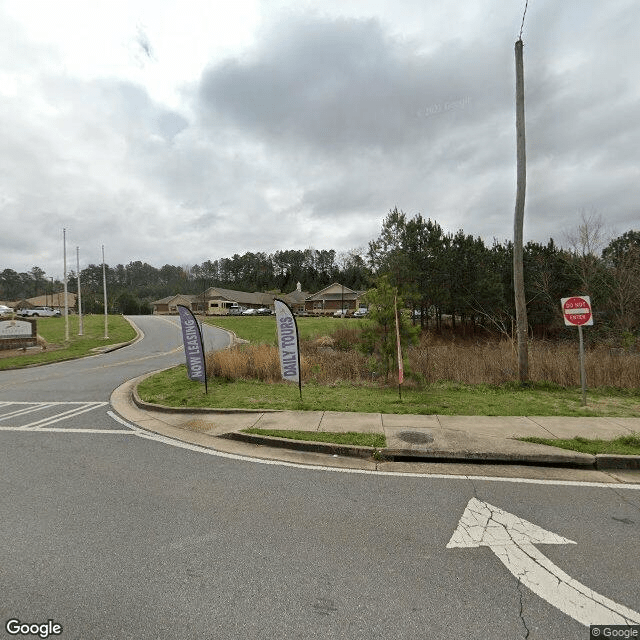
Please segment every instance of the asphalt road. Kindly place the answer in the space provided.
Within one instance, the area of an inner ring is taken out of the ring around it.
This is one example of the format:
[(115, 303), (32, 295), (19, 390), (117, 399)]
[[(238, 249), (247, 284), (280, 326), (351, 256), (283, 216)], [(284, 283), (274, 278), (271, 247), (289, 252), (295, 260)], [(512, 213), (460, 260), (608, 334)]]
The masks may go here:
[[(537, 543), (537, 550), (574, 580), (633, 612), (640, 612), (640, 490), (628, 485), (597, 486), (566, 483), (523, 483), (515, 479), (489, 480), (351, 473), (229, 459), (147, 437), (115, 420), (108, 404), (110, 392), (122, 382), (141, 373), (183, 361), (179, 332), (166, 318), (136, 317), (146, 339), (120, 351), (90, 359), (14, 372), (0, 372), (0, 637), (19, 637), (6, 631), (6, 621), (61, 624), (62, 638), (87, 639), (408, 638), (548, 639), (589, 638), (589, 628), (558, 608), (562, 590), (552, 585), (544, 598), (523, 584), (489, 546), (457, 547), (449, 545), (467, 506), (488, 503), (569, 540), (566, 544)], [(223, 347), (225, 335), (215, 337)]]

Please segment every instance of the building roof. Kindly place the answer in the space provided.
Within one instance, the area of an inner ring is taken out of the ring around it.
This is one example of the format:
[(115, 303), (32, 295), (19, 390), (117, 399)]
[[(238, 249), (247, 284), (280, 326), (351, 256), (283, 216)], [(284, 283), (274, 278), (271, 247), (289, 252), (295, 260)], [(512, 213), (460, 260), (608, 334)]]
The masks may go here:
[(213, 299), (218, 298), (236, 302), (241, 305), (256, 305), (261, 306), (273, 303), (273, 295), (259, 292), (253, 292), (253, 293), (227, 289), (216, 287), (211, 287), (205, 291), (206, 299)]
[[(25, 299), (23, 298), (7, 304), (7, 306), (11, 306), (14, 308), (21, 308), (25, 306), (47, 306), (57, 308), (63, 308), (65, 305), (65, 299), (63, 291)], [(76, 293), (67, 292), (67, 303), (69, 307), (74, 307), (76, 304)]]
[(192, 302), (198, 298), (199, 296), (194, 295), (190, 294), (173, 294), (175, 295), (168, 296), (159, 300), (154, 301), (150, 304), (155, 305), (168, 304), (173, 301), (179, 299), (184, 300), (188, 302)]
[(302, 291), (298, 288), (289, 294), (283, 294), (259, 292), (247, 292), (228, 289), (217, 287), (211, 287), (200, 294), (175, 294), (152, 302), (151, 305), (167, 305), (178, 298), (181, 298), (190, 302), (202, 301), (204, 295), (204, 300), (214, 300), (219, 299), (237, 303), (244, 306), (263, 307), (273, 305), (273, 301), (275, 297), (280, 297), (288, 303), (293, 304), (302, 304), (310, 293)]
[(283, 294), (282, 297), (286, 301), (296, 304), (303, 304), (306, 299), (310, 296), (310, 293), (303, 291), (298, 287), (298, 288), (288, 294)]
[(344, 296), (350, 299), (358, 298), (366, 292), (362, 291), (355, 291), (346, 286), (342, 285), (339, 283), (332, 283), (331, 285), (307, 297), (306, 300), (310, 301), (329, 300), (329, 299), (333, 300), (340, 299)]

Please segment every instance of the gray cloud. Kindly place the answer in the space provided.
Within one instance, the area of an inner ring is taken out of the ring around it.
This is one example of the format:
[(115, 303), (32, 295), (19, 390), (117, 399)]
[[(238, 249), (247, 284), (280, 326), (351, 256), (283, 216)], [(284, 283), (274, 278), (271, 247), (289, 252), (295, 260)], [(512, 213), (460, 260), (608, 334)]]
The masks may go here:
[(507, 79), (496, 73), (496, 52), (486, 48), (473, 54), (469, 45), (452, 43), (427, 56), (419, 53), (412, 45), (388, 36), (376, 20), (313, 20), (301, 18), (273, 26), (253, 50), (242, 58), (230, 59), (206, 71), (200, 89), (200, 110), (206, 122), (213, 126), (220, 121), (270, 142), (312, 146), (314, 150), (329, 153), (391, 150), (421, 141), (428, 141), (469, 118), (471, 112), (477, 117), (500, 104), (500, 99), (510, 92)]
[[(88, 261), (97, 262), (102, 242), (112, 263), (141, 259), (153, 264), (199, 262), (237, 253), (308, 247), (346, 249), (365, 245), (378, 234), (381, 220), (393, 206), (436, 219), (448, 230), (501, 239), (510, 238), (515, 197), (515, 140), (513, 43), (519, 29), (519, 11), (494, 9), (482, 23), (454, 39), (459, 18), (452, 9), (425, 10), (418, 2), (397, 18), (404, 28), (417, 16), (431, 32), (451, 32), (451, 38), (427, 43), (391, 27), (388, 18), (277, 14), (257, 33), (254, 45), (240, 54), (210, 63), (199, 83), (182, 88), (188, 104), (177, 110), (159, 102), (140, 84), (120, 78), (78, 79), (62, 72), (50, 50), (29, 46), (25, 34), (0, 26), (0, 60), (11, 46), (30, 63), (10, 66), (18, 76), (15, 93), (0, 99), (0, 211), (5, 223), (0, 238), (0, 266), (25, 270), (36, 264), (57, 274), (63, 225)], [(595, 209), (620, 233), (640, 225), (640, 141), (638, 73), (635, 38), (630, 29), (640, 10), (633, 1), (617, 0), (602, 6), (591, 2), (578, 8), (543, 0), (528, 12), (524, 35), (527, 124), (528, 184), (525, 226), (527, 240), (562, 239), (562, 231), (579, 222), (580, 209)]]

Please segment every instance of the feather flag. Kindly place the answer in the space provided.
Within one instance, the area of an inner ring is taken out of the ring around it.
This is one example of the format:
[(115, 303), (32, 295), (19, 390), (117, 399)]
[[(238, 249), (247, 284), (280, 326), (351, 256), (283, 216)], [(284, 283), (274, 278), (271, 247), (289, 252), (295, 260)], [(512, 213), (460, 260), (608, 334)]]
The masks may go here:
[(300, 395), (302, 399), (300, 364), (299, 342), (297, 324), (292, 311), (288, 305), (281, 299), (275, 297), (274, 302), (276, 317), (278, 344), (282, 376), (285, 380), (298, 383)]
[(207, 379), (205, 361), (204, 347), (200, 327), (197, 320), (191, 310), (187, 307), (183, 305), (177, 305), (181, 323), (184, 347), (188, 376), (190, 380), (204, 382), (205, 386), (205, 394), (207, 391)]

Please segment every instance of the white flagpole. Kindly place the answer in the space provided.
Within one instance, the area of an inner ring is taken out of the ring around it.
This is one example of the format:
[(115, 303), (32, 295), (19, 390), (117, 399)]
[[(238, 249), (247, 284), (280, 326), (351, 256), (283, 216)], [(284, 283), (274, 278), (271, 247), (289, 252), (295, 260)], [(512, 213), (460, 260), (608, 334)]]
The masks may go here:
[(80, 276), (79, 253), (79, 248), (77, 245), (76, 249), (77, 257), (77, 301), (79, 321), (79, 330), (78, 335), (83, 337), (83, 321), (82, 314), (81, 291)]
[(63, 243), (64, 285), (64, 306), (65, 328), (65, 341), (69, 343), (69, 332), (68, 309), (67, 282), (67, 276), (66, 253), (66, 228), (63, 228)]
[(108, 340), (108, 327), (107, 304), (106, 274), (104, 255), (104, 245), (102, 245), (102, 256), (103, 278), (103, 283), (104, 305), (104, 338)]

